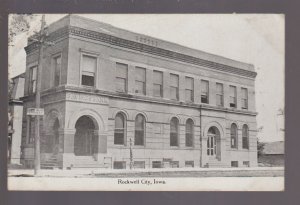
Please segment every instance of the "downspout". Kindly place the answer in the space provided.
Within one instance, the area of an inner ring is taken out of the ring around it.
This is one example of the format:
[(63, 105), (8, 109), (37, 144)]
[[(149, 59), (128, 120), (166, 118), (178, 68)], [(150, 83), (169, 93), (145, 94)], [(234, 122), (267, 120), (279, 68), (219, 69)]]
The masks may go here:
[(202, 156), (202, 108), (200, 104), (200, 110), (199, 108), (200, 114), (200, 167), (202, 167), (202, 159), (203, 161)]

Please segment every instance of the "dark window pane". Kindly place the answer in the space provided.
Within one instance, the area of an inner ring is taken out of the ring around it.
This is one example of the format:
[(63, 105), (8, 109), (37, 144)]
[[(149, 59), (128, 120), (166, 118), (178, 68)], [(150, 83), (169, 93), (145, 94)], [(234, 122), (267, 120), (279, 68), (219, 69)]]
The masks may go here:
[(208, 104), (208, 96), (204, 95), (201, 95), (201, 103), (205, 103)]
[(60, 83), (61, 66), (61, 58), (60, 56), (55, 58), (54, 59), (54, 86), (58, 86)]
[(114, 144), (118, 144), (123, 145), (124, 143), (124, 133), (122, 132), (115, 132), (114, 137)]
[(178, 146), (178, 138), (177, 133), (171, 133), (170, 146)]
[(126, 169), (126, 162), (122, 161), (114, 161), (113, 166), (114, 169)]
[(116, 91), (119, 92), (124, 92), (128, 91), (126, 89), (126, 79), (120, 78), (117, 77), (116, 80)]
[(152, 164), (152, 168), (162, 168), (162, 162), (160, 161), (153, 161)]
[(142, 131), (137, 131), (136, 129), (135, 134), (135, 139), (134, 144), (137, 145), (144, 145), (144, 132)]
[(176, 87), (171, 87), (170, 90), (170, 98), (174, 100), (178, 100), (178, 88)]
[(138, 169), (145, 169), (145, 162), (143, 161), (134, 161), (133, 168)]
[(185, 167), (194, 167), (194, 161), (185, 161)]
[(231, 167), (238, 167), (238, 161), (231, 161)]
[(153, 96), (158, 97), (162, 97), (162, 85), (158, 84), (153, 84)]
[(119, 113), (120, 114), (117, 114), (115, 118), (115, 122), (114, 139), (114, 144), (122, 144), (120, 145), (124, 144), (125, 140), (124, 141), (125, 137), (125, 119), (123, 115)]
[(89, 86), (94, 86), (94, 76), (92, 76), (82, 75), (82, 85)]
[(140, 81), (135, 81), (135, 87), (136, 85), (135, 90), (136, 88), (135, 93), (136, 93), (145, 95), (146, 93), (145, 83)]

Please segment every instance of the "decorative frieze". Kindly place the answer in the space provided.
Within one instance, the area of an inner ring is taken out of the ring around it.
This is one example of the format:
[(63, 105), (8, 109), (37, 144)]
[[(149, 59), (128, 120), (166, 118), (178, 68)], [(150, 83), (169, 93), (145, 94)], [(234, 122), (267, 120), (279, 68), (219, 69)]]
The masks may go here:
[(88, 103), (103, 104), (107, 104), (109, 103), (109, 99), (107, 97), (92, 95), (85, 94), (81, 93), (77, 93), (67, 92), (66, 95), (66, 100), (82, 102)]
[[(54, 41), (59, 38), (61, 38), (67, 35), (77, 36), (94, 40), (129, 49), (158, 56), (167, 58), (208, 68), (225, 72), (236, 74), (242, 76), (254, 78), (256, 77), (257, 73), (255, 72), (242, 69), (207, 60), (202, 59), (192, 56), (164, 49), (157, 47), (152, 44), (148, 43), (146, 44), (143, 39), (143, 43), (138, 42), (124, 39), (107, 34), (89, 30), (77, 27), (71, 26), (67, 26), (60, 29), (50, 34), (47, 40)], [(29, 45), (25, 49), (27, 54), (39, 47), (34, 43)]]

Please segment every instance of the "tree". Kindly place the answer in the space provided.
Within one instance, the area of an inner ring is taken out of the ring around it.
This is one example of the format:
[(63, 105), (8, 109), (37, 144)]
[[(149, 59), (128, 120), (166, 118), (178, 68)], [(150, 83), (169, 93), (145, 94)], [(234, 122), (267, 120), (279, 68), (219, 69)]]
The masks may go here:
[(9, 45), (12, 45), (16, 36), (22, 33), (27, 32), (29, 31), (30, 27), (30, 21), (34, 20), (35, 16), (34, 15), (20, 14), (22, 15), (16, 14), (11, 14), (9, 24), (9, 28), (8, 33), (9, 31), (8, 39)]
[(262, 156), (264, 154), (263, 150), (264, 150), (265, 143), (259, 141), (259, 138), (257, 141), (257, 151), (258, 157)]

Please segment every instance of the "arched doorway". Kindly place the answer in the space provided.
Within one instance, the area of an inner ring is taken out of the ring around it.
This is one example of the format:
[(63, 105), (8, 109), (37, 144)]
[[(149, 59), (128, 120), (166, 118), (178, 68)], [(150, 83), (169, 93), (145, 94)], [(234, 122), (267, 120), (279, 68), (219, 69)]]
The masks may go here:
[(52, 149), (53, 154), (58, 154), (59, 150), (59, 120), (56, 118), (53, 125), (53, 150)]
[(74, 154), (77, 156), (92, 156), (98, 152), (98, 137), (97, 133), (95, 133), (97, 127), (95, 123), (96, 123), (91, 117), (87, 116), (81, 116), (77, 121), (75, 125), (76, 133), (75, 131), (74, 142)]
[(218, 156), (220, 152), (220, 133), (217, 127), (213, 126), (214, 127), (210, 127), (207, 134), (207, 154), (209, 157), (209, 159), (214, 159), (218, 158)]

